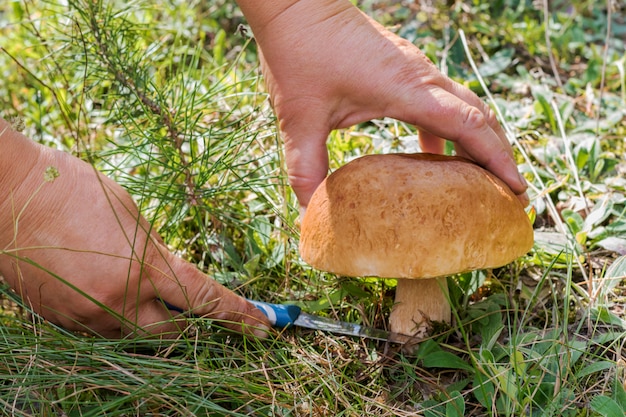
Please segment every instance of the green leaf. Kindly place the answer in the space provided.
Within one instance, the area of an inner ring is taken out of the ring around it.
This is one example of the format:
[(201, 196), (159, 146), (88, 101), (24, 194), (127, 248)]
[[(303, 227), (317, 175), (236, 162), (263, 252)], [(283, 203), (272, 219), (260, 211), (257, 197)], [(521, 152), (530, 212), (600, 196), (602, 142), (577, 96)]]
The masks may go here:
[(589, 154), (588, 150), (583, 148), (579, 150), (576, 154), (575, 159), (576, 165), (579, 171), (583, 169), (587, 163), (589, 159)]
[(497, 370), (496, 377), (499, 382), (499, 389), (508, 397), (515, 400), (518, 396), (518, 388), (517, 379), (511, 370), (500, 366), (496, 366), (495, 369)]
[(345, 295), (343, 289), (333, 291), (329, 294), (315, 301), (307, 302), (302, 303), (302, 306), (306, 308), (306, 311), (313, 313), (328, 310), (332, 306), (336, 305), (342, 300)]
[(624, 410), (622, 410), (617, 402), (607, 396), (602, 395), (598, 395), (592, 399), (590, 403), (591, 409), (599, 414), (604, 417), (624, 417)]
[(527, 367), (524, 356), (519, 350), (515, 350), (511, 356), (510, 359), (511, 364), (515, 372), (519, 376), (524, 376), (526, 373)]
[(213, 57), (218, 66), (224, 64), (224, 56), (226, 47), (225, 42), (226, 44), (226, 32), (221, 29), (216, 32), (213, 42)]
[(440, 417), (445, 416), (444, 412), (445, 409), (439, 400), (431, 399), (422, 403), (424, 417)]
[(481, 329), (481, 335), (483, 339), (480, 345), (488, 350), (492, 349), (499, 338), (501, 334), (504, 329), (504, 325), (500, 322), (493, 320), (494, 317), (501, 317), (500, 313), (497, 315), (493, 314), (490, 318), (489, 324), (485, 326)]
[(613, 396), (622, 409), (626, 412), (626, 390), (623, 382), (619, 376), (616, 376), (614, 385)]
[(583, 230), (589, 232), (603, 223), (609, 218), (612, 212), (614, 206), (608, 198), (604, 198), (600, 203), (596, 205), (583, 221)]
[(451, 400), (446, 403), (446, 417), (465, 417), (465, 402), (463, 397), (459, 391), (454, 391), (450, 393)]
[(457, 356), (449, 352), (441, 350), (436, 352), (431, 353), (423, 358), (422, 363), (424, 367), (429, 368), (437, 368), (458, 369), (467, 371), (474, 372), (474, 367), (469, 364)]
[[(626, 255), (622, 255), (613, 262), (606, 270), (602, 279), (602, 286), (600, 289), (600, 293), (599, 298), (601, 302), (606, 300), (610, 296), (612, 291), (626, 278)], [(624, 250), (626, 250), (626, 240), (624, 239), (613, 237), (608, 237), (595, 244), (605, 249), (617, 249), (623, 246)]]
[(422, 359), (428, 356), (433, 353), (443, 351), (439, 345), (435, 340), (429, 339), (420, 344), (419, 348), (417, 352), (417, 359)]
[(509, 67), (513, 60), (514, 50), (513, 48), (504, 48), (495, 53), (491, 56), (489, 60), (482, 64), (478, 69), (481, 76), (487, 78), (502, 72), (508, 67)]
[(591, 180), (594, 181), (599, 178), (603, 171), (604, 171), (605, 165), (605, 160), (603, 159), (599, 159), (594, 165), (590, 173)]
[(604, 278), (626, 278), (626, 255), (623, 255), (615, 260), (607, 269)]
[(584, 220), (580, 214), (572, 210), (568, 209), (564, 209), (561, 213), (565, 221), (568, 225), (571, 231), (575, 234), (583, 230), (584, 224)]
[(482, 361), (486, 364), (494, 364), (495, 362), (495, 358), (492, 352), (489, 350), (481, 347), (479, 351), (479, 355)]
[(625, 323), (620, 317), (613, 313), (607, 308), (604, 306), (599, 306), (591, 310), (591, 314), (594, 320), (598, 320), (604, 323), (611, 324), (623, 327), (625, 327)]
[(491, 410), (493, 404), (493, 400), (495, 395), (495, 391), (494, 384), (484, 374), (477, 373), (474, 378), (472, 385), (473, 389), (473, 393), (477, 401), (484, 407), (488, 410)]
[(576, 379), (580, 379), (591, 374), (604, 371), (605, 370), (610, 369), (615, 366), (615, 362), (605, 361), (597, 361), (599, 362), (594, 362), (578, 371), (576, 374)]
[(544, 94), (536, 90), (532, 92), (536, 100), (535, 104), (535, 108), (537, 112), (542, 112), (546, 117), (551, 128), (553, 132), (558, 132), (556, 120), (553, 110), (548, 100)]
[(346, 281), (341, 284), (341, 287), (347, 294), (352, 296), (358, 299), (365, 299), (371, 296), (370, 295), (370, 294), (357, 286), (356, 284), (352, 282)]

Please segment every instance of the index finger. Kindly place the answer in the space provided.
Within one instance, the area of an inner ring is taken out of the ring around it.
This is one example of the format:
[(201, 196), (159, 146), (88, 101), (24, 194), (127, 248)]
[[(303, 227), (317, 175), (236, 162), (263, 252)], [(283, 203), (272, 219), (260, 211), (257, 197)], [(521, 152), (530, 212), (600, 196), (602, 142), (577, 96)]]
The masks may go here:
[[(161, 252), (163, 256), (150, 263), (150, 275), (152, 290), (155, 298), (163, 300), (168, 304), (188, 313), (217, 320), (227, 328), (246, 334), (250, 334), (261, 338), (266, 337), (269, 329), (269, 322), (264, 314), (244, 298), (236, 294), (200, 271), (192, 264), (168, 252)], [(167, 305), (160, 303), (165, 311)]]
[(430, 134), (444, 138), (454, 142), (461, 155), (469, 158), (493, 173), (505, 182), (515, 194), (520, 195), (524, 194), (527, 187), (526, 182), (517, 169), (512, 149), (492, 110), (469, 90), (460, 92), (457, 87), (452, 86), (448, 87), (460, 96), (438, 86), (432, 86), (419, 92), (420, 101), (415, 103), (414, 107), (399, 117), (405, 121), (415, 124)]

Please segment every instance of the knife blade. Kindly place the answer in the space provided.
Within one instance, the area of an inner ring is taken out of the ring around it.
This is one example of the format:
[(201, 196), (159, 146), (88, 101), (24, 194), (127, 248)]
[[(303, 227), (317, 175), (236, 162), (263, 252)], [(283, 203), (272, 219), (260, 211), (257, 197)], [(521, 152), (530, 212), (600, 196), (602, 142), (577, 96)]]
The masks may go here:
[[(354, 323), (340, 321), (303, 312), (299, 306), (291, 304), (276, 304), (247, 299), (247, 300), (264, 313), (273, 327), (278, 328), (286, 328), (294, 326), (351, 336), (398, 343), (403, 343), (405, 339), (401, 336), (385, 330), (364, 326)], [(162, 303), (169, 309), (181, 313), (185, 313), (184, 310), (161, 299)]]
[(267, 316), (271, 324), (277, 328), (283, 328), (295, 326), (352, 336), (385, 341), (392, 341), (397, 338), (390, 332), (385, 330), (368, 327), (353, 323), (335, 320), (303, 312), (299, 306), (286, 304), (276, 304), (263, 302), (255, 300), (248, 300)]

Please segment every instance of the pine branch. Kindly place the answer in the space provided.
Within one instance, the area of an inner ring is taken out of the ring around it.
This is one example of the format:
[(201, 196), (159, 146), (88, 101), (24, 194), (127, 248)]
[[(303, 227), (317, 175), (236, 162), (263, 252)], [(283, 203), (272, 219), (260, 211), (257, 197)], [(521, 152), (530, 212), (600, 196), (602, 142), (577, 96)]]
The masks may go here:
[(174, 113), (169, 110), (153, 99), (127, 74), (134, 69), (116, 62), (112, 57), (117, 56), (110, 48), (107, 39), (113, 38), (108, 28), (99, 24), (105, 19), (98, 19), (97, 11), (92, 6), (89, 15), (89, 28), (93, 35), (96, 46), (96, 54), (105, 65), (108, 71), (121, 86), (127, 89), (154, 115), (167, 130), (167, 135), (171, 140), (180, 159), (187, 196), (187, 202), (194, 207), (199, 205), (199, 196), (190, 163), (183, 149), (183, 133), (177, 128)]

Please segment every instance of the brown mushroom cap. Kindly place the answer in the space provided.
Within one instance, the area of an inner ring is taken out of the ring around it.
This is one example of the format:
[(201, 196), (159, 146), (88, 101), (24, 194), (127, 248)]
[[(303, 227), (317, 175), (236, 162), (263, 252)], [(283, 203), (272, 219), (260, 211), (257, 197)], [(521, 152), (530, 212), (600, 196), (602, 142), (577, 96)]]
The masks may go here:
[(463, 158), (426, 154), (389, 154), (365, 156), (348, 163), (330, 175), (316, 190), (303, 217), (301, 228), (300, 250), (302, 258), (315, 268), (347, 276), (374, 276), (394, 278), (433, 278), (472, 270), (502, 266), (525, 254), (533, 245), (533, 230), (523, 206), (509, 188), (490, 172)]

